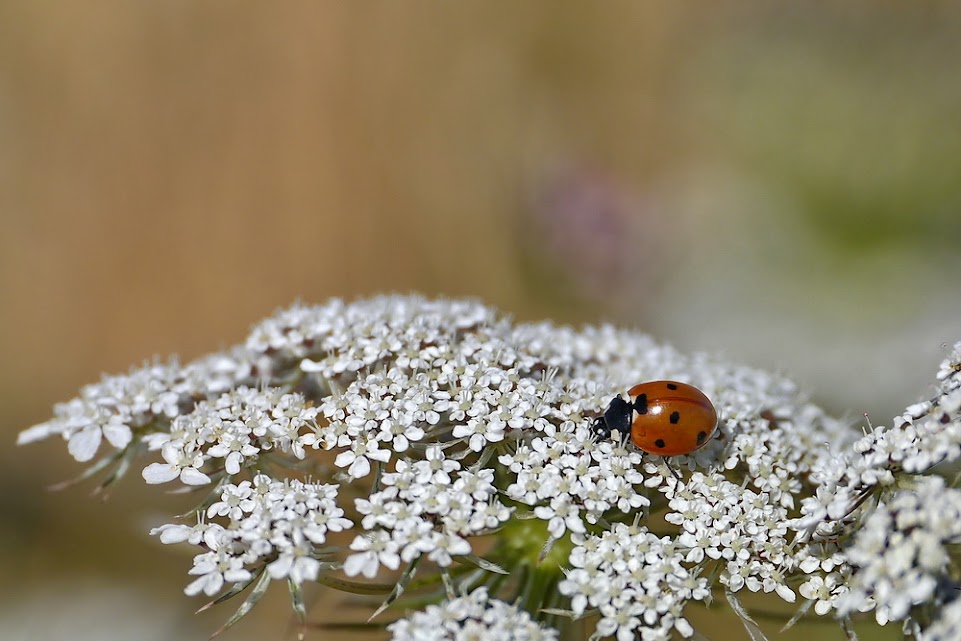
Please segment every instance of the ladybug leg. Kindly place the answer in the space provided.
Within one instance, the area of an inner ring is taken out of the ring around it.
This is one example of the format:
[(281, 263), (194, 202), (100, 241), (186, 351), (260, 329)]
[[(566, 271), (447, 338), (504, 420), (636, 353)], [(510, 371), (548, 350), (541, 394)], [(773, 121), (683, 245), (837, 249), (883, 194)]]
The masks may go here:
[(665, 465), (672, 474), (678, 481), (682, 480), (680, 473), (676, 470), (674, 466), (670, 464), (670, 460), (666, 457), (661, 457)]

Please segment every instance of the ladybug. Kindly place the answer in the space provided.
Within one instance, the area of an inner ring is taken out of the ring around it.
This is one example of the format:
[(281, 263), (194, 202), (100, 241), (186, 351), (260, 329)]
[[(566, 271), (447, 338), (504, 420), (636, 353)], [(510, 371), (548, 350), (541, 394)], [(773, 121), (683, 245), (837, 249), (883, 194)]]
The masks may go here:
[(715, 434), (718, 422), (716, 409), (708, 397), (698, 389), (686, 383), (663, 380), (637, 384), (628, 391), (629, 402), (618, 396), (613, 399), (603, 415), (596, 420), (592, 428), (595, 434), (602, 438), (607, 438), (616, 430), (624, 440), (629, 433), (632, 442), (643, 451), (654, 455), (669, 456), (688, 454), (704, 446)]

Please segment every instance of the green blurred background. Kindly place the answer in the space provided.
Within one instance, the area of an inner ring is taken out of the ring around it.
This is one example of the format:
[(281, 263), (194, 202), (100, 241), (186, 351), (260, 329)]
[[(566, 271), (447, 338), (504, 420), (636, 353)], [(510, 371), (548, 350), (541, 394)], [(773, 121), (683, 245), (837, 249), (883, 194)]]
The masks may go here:
[[(51, 494), (44, 487), (79, 471), (59, 441), (15, 449), (16, 431), (48, 418), (52, 403), (72, 397), (81, 385), (159, 354), (190, 358), (241, 340), (252, 323), (296, 299), (313, 302), (392, 291), (479, 297), (517, 317), (579, 323), (605, 320), (640, 327), (686, 350), (702, 349), (791, 374), (816, 401), (854, 421), (867, 411), (877, 424), (927, 392), (947, 345), (961, 338), (961, 212), (961, 12), (956, 2), (813, 2), (791, 7), (757, 3), (526, 2), (392, 3), (99, 2), (0, 2), (0, 334), (3, 422), (0, 636), (5, 639), (203, 639), (227, 617), (229, 606), (195, 618), (181, 592), (190, 556), (150, 541), (144, 531), (185, 507), (184, 500), (145, 490), (135, 476), (104, 503), (79, 488)], [(286, 598), (277, 588), (261, 608), (225, 639), (287, 639)], [(322, 597), (313, 620), (354, 619), (336, 598)], [(803, 627), (781, 638), (807, 638), (820, 628)]]

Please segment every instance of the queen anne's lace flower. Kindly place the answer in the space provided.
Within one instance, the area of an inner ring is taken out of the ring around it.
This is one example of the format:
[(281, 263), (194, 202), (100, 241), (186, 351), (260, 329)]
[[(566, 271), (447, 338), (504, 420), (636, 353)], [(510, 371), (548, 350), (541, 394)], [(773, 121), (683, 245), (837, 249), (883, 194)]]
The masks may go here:
[(337, 504), (338, 485), (304, 483), (297, 480), (280, 481), (259, 474), (251, 481), (225, 485), (218, 501), (209, 506), (206, 513), (207, 519), (194, 526), (168, 524), (151, 530), (165, 543), (189, 542), (210, 549), (194, 557), (194, 566), (190, 573), (199, 577), (184, 590), (189, 595), (204, 593), (211, 596), (221, 591), (226, 583), (246, 581), (256, 572), (267, 571), (272, 579), (287, 578), (297, 584), (317, 578), (321, 563), (317, 557), (330, 532), (341, 532), (351, 527), (352, 523)]
[(182, 367), (176, 362), (148, 364), (125, 375), (104, 376), (99, 383), (84, 386), (79, 397), (55, 406), (55, 418), (20, 433), (18, 444), (28, 443), (58, 434), (68, 441), (68, 450), (75, 459), (82, 462), (93, 459), (104, 438), (115, 448), (123, 449), (130, 443), (135, 430), (163, 430), (173, 418), (191, 410), (196, 399), (209, 397), (231, 388), (245, 380), (250, 375), (251, 367), (242, 348), (229, 353), (211, 356)]
[(641, 527), (618, 524), (600, 536), (574, 536), (575, 547), (570, 556), (571, 569), (566, 572), (566, 579), (559, 584), (559, 590), (571, 599), (574, 613), (581, 616), (589, 608), (598, 608), (601, 618), (596, 631), (605, 636), (616, 636), (619, 641), (631, 641), (637, 638), (667, 640), (675, 630), (686, 638), (692, 636), (693, 628), (683, 616), (683, 610), (688, 601), (704, 601), (710, 594), (706, 578), (698, 577), (684, 566), (673, 541), (668, 537), (658, 537)]
[[(192, 525), (168, 524), (154, 530), (163, 542), (198, 546), (187, 593), (216, 595), (232, 584), (287, 578), (295, 600), (304, 581), (348, 582), (330, 572), (381, 580), (388, 571), (410, 580), (414, 563), (440, 569), (452, 594), (456, 580), (529, 594), (523, 581), (547, 581), (551, 602), (524, 603), (540, 618), (544, 606), (578, 616), (599, 611), (598, 635), (634, 641), (693, 635), (683, 609), (723, 590), (740, 616), (736, 593), (744, 589), (793, 602), (800, 593), (815, 614), (847, 615), (874, 607), (879, 621), (900, 620), (936, 640), (956, 616), (956, 566), (949, 547), (959, 541), (960, 491), (916, 476), (961, 457), (961, 342), (940, 368), (935, 397), (911, 406), (888, 428), (875, 428), (861, 437), (802, 398), (795, 386), (781, 378), (702, 355), (686, 356), (641, 334), (605, 326), (576, 329), (543, 323), (515, 325), (479, 303), (396, 296), (284, 309), (255, 327), (243, 345), (181, 367), (176, 362), (154, 364), (82, 389), (80, 397), (57, 407), (53, 419), (20, 434), (21, 444), (60, 434), (77, 460), (92, 460), (105, 440), (117, 450), (102, 460), (120, 473), (145, 449), (160, 457), (142, 471), (147, 482), (215, 483)], [(629, 440), (597, 439), (590, 426), (614, 396), (640, 381), (679, 379), (703, 389), (716, 406), (720, 424), (712, 440), (692, 454), (665, 459), (639, 451)], [(394, 638), (554, 638), (521, 613), (479, 590), (393, 624)], [(345, 531), (348, 550), (328, 545), (328, 534)], [(280, 463), (293, 474), (326, 482), (277, 478)], [(495, 545), (479, 548), (474, 537), (493, 533)], [(490, 577), (517, 567), (527, 569), (501, 582)]]
[(877, 426), (847, 450), (841, 450), (840, 454), (827, 459), (815, 468), (814, 475), (819, 487), (815, 496), (804, 499), (802, 506), (802, 517), (793, 524), (806, 537), (833, 538), (850, 527), (852, 514), (877, 490), (893, 486), (900, 474), (922, 474), (940, 464), (956, 461), (961, 455), (961, 342), (958, 342), (949, 358), (942, 362), (938, 374), (939, 384), (934, 398), (911, 405), (896, 419), (891, 427)]
[(398, 461), (396, 472), (383, 474), (384, 489), (356, 502), (356, 510), (364, 516), (361, 523), (366, 532), (357, 536), (350, 548), (355, 552), (346, 558), (344, 569), (348, 577), (360, 574), (370, 577), (376, 576), (378, 564), (395, 571), (402, 559), (406, 564), (425, 554), (440, 567), (450, 567), (453, 557), (472, 554), (472, 547), (467, 538), (496, 528), (509, 518), (512, 511), (497, 500), (493, 469), (474, 471), (462, 468), (458, 462), (446, 459), (440, 446), (431, 446), (425, 452), (425, 459), (410, 463), (404, 460)]
[(686, 483), (673, 479), (663, 488), (673, 512), (666, 515), (665, 520), (681, 527), (682, 532), (676, 543), (688, 550), (684, 560), (700, 564), (706, 558), (721, 561), (725, 566), (718, 579), (734, 593), (746, 586), (752, 592), (776, 592), (784, 601), (793, 602), (796, 596), (785, 580), (797, 562), (789, 546), (787, 509), (771, 501), (768, 495), (751, 491), (734, 484), (717, 474), (708, 476), (696, 471)]
[(211, 479), (199, 469), (214, 459), (222, 460), (225, 473), (233, 476), (263, 451), (278, 449), (302, 459), (305, 455), (302, 441), (314, 423), (318, 410), (309, 406), (301, 394), (286, 394), (277, 388), (255, 389), (241, 386), (211, 401), (202, 401), (188, 414), (179, 416), (173, 421), (169, 433), (156, 433), (145, 438), (152, 448), (161, 450), (165, 463), (154, 463), (144, 468), (143, 477), (149, 483), (163, 483), (178, 477), (188, 485), (207, 484)]
[(528, 613), (512, 605), (490, 597), (486, 588), (479, 588), (467, 595), (449, 600), (438, 606), (429, 606), (423, 611), (397, 621), (388, 626), (393, 641), (475, 641), (479, 640), (502, 641), (550, 641), (558, 638), (557, 632), (539, 625)]

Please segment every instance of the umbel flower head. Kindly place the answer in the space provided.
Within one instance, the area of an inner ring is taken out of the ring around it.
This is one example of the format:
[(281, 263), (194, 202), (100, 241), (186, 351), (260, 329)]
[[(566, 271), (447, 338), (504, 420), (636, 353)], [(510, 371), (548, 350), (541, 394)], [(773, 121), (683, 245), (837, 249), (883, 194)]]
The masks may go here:
[[(20, 444), (60, 435), (77, 461), (93, 463), (80, 478), (106, 474), (105, 487), (134, 467), (148, 484), (175, 483), (202, 495), (188, 515), (153, 529), (162, 543), (190, 545), (196, 550), (185, 593), (245, 600), (225, 628), (246, 614), (274, 581), (285, 581), (306, 632), (305, 582), (380, 598), (373, 620), (399, 639), (557, 639), (585, 630), (594, 638), (657, 640), (695, 635), (688, 608), (730, 608), (743, 622), (753, 640), (765, 637), (739, 598), (745, 592), (795, 605), (797, 615), (850, 629), (851, 621), (872, 610), (877, 623), (899, 622), (914, 639), (948, 639), (961, 617), (957, 545), (961, 540), (961, 491), (931, 472), (961, 457), (961, 342), (941, 367), (934, 396), (910, 407), (889, 426), (861, 434), (812, 405), (786, 379), (700, 354), (687, 356), (636, 332), (606, 326), (577, 329), (545, 323), (519, 324), (476, 302), (394, 296), (284, 309), (256, 326), (243, 344), (191, 363), (155, 363), (83, 388), (78, 398), (56, 406), (52, 420), (22, 432)], [(612, 399), (640, 381), (682, 380), (708, 395), (720, 421), (711, 441), (690, 454), (665, 458), (647, 453), (616, 433), (603, 439), (593, 427)], [(316, 614), (310, 625), (350, 624)]]

